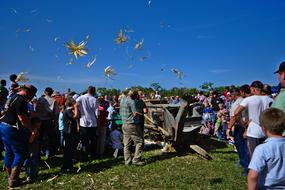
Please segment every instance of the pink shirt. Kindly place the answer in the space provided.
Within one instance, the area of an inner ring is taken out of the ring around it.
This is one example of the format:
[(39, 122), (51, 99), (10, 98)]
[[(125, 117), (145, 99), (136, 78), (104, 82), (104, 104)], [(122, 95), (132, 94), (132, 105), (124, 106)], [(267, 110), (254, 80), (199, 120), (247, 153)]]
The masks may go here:
[(106, 127), (108, 122), (107, 123), (107, 119), (108, 113), (104, 107), (105, 106), (100, 106), (99, 104), (98, 108), (99, 112), (98, 121), (98, 127)]

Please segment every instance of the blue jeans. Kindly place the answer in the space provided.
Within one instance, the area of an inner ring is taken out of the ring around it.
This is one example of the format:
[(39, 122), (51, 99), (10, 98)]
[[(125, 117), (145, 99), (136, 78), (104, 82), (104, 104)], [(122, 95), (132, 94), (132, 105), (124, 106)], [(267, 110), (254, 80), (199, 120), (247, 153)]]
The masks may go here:
[(1, 136), (4, 146), (5, 150), (4, 165), (9, 169), (11, 169), (17, 166), (22, 166), (27, 154), (28, 140), (28, 134), (27, 129), (17, 129), (2, 123), (0, 123), (0, 132)]
[(59, 130), (60, 136), (60, 148), (63, 148), (64, 146), (64, 134), (63, 130)]
[(226, 135), (226, 131), (222, 129), (224, 128), (222, 126), (220, 127), (219, 128), (217, 132), (217, 136), (219, 141), (221, 141), (225, 140), (226, 141), (227, 140)]
[(211, 120), (212, 120), (213, 123), (215, 123), (217, 118), (217, 112), (213, 111)]
[(248, 169), (249, 161), (249, 156), (247, 144), (247, 139), (245, 139), (243, 138), (243, 134), (245, 130), (244, 127), (237, 125), (235, 126), (234, 137), (235, 145), (237, 149), (240, 161), (240, 165), (245, 169)]

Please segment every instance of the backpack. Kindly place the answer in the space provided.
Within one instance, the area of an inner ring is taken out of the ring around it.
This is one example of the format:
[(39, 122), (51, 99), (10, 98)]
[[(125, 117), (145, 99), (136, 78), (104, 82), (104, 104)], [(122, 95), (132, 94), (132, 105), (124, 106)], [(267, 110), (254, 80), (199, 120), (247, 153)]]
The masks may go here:
[(5, 87), (1, 86), (0, 87), (0, 99), (6, 99), (8, 95), (9, 92), (8, 91)]
[(64, 110), (63, 117), (64, 129), (63, 129), (65, 133), (69, 134), (73, 133), (74, 129), (75, 130), (73, 125), (72, 118), (69, 117), (67, 113), (67, 109), (65, 112)]
[(11, 106), (13, 106), (14, 103), (18, 100), (19, 96), (13, 95), (15, 96), (10, 97), (6, 102), (3, 109), (1, 110), (0, 111), (0, 121), (4, 118), (8, 110)]

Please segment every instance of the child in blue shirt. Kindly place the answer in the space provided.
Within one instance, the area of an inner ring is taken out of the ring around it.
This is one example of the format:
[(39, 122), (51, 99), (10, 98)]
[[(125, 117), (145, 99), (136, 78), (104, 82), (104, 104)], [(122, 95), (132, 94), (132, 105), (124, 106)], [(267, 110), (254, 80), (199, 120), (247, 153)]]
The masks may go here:
[(64, 130), (63, 132), (64, 127), (63, 118), (63, 113), (65, 108), (62, 104), (62, 106), (60, 106), (60, 111), (58, 119), (58, 127), (60, 135), (60, 149), (63, 149), (64, 147)]
[(260, 144), (254, 151), (251, 161), (249, 165), (248, 182), (248, 190), (263, 189), (285, 189), (285, 138), (281, 136), (285, 129), (285, 113), (277, 108), (269, 108), (263, 112), (260, 116), (260, 125), (268, 138), (266, 139), (264, 144)]
[(204, 104), (204, 106), (202, 118), (204, 123), (205, 123), (205, 127), (204, 129), (208, 130), (209, 128), (209, 135), (213, 135), (214, 133), (214, 128), (212, 120), (213, 115), (213, 111), (208, 102), (209, 101), (206, 101), (202, 104)]

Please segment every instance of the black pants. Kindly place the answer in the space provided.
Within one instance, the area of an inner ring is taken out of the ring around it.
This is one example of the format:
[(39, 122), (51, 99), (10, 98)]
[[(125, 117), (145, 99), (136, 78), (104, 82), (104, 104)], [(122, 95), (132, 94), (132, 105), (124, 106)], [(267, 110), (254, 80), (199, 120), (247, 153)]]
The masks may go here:
[(53, 120), (42, 120), (41, 123), (42, 121), (41, 127), (39, 131), (39, 137), (41, 149), (44, 152), (45, 156), (51, 156), (55, 155), (56, 151), (56, 134), (55, 132)]
[(72, 159), (76, 148), (76, 135), (75, 133), (73, 134), (64, 133), (64, 138), (65, 144), (64, 151), (63, 162), (64, 160), (62, 169), (72, 169), (73, 167), (73, 163)]
[(89, 154), (90, 155), (94, 158), (95, 157), (96, 149), (96, 127), (80, 127), (80, 134), (81, 148), (81, 153), (82, 159), (87, 159)]

